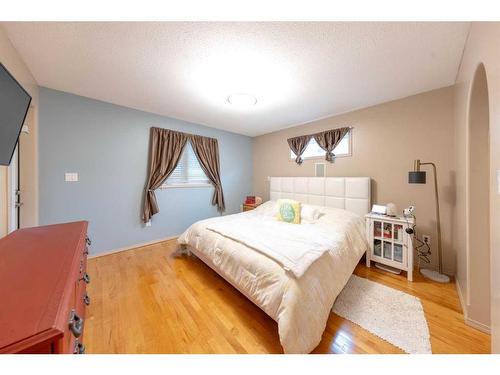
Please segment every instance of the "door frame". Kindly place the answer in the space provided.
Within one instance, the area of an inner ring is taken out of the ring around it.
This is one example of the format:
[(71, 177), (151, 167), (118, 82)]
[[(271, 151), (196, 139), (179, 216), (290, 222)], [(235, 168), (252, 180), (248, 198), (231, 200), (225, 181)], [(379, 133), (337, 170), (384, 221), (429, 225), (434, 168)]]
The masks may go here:
[(14, 151), (12, 159), (7, 172), (7, 182), (8, 186), (7, 191), (8, 196), (7, 199), (7, 233), (10, 233), (20, 228), (20, 146), (18, 142)]

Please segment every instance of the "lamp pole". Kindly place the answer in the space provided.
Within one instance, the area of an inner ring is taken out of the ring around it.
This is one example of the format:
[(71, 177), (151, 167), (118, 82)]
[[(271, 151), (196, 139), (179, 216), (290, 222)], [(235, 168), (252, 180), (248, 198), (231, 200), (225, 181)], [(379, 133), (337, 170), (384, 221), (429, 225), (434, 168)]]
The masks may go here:
[(426, 183), (426, 172), (420, 171), (420, 167), (424, 165), (428, 165), (432, 166), (434, 175), (434, 185), (436, 204), (437, 233), (438, 261), (438, 272), (431, 269), (420, 269), (420, 272), (426, 277), (437, 282), (446, 283), (450, 281), (449, 277), (443, 274), (442, 257), (441, 229), (440, 214), (439, 195), (438, 188), (437, 169), (435, 164), (431, 162), (425, 162), (423, 163), (418, 159), (414, 161), (414, 171), (409, 173), (409, 183)]
[(438, 269), (440, 274), (442, 274), (442, 256), (441, 233), (440, 212), (439, 197), (438, 188), (437, 171), (436, 166), (433, 162), (428, 162), (422, 163), (418, 160), (418, 165), (430, 165), (433, 167), (434, 177), (434, 185), (435, 191), (436, 207), (437, 229), (438, 239), (437, 237), (438, 249), (438, 259), (439, 267)]

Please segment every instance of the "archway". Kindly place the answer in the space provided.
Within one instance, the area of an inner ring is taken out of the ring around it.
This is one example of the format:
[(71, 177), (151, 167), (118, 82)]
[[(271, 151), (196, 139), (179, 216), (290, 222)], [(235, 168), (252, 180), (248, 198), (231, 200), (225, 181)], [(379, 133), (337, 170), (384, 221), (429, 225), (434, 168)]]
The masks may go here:
[(468, 320), (486, 326), (490, 326), (490, 192), (490, 167), (489, 122), (489, 104), (487, 78), (484, 65), (480, 64), (477, 68), (472, 83), (469, 99), (468, 125), (467, 184), (467, 298), (468, 309), (467, 316)]

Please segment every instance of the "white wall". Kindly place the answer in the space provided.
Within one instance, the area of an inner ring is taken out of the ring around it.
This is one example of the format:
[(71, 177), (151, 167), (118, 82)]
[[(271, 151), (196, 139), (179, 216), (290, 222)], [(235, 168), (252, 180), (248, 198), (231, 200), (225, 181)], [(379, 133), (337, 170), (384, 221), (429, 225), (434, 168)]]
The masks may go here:
[[(475, 71), (481, 62), (485, 65), (489, 98), (490, 144), (490, 218), (491, 286), (491, 315), (492, 349), (494, 353), (500, 353), (500, 230), (500, 197), (495, 175), (500, 168), (500, 49), (498, 45), (500, 38), (500, 23), (472, 23), (470, 33), (457, 79), (455, 102), (455, 110), (456, 132), (455, 136), (456, 146), (457, 211), (455, 217), (455, 224), (456, 232), (454, 246), (457, 251), (457, 279), (462, 290), (462, 295), (467, 295), (466, 286), (475, 282), (474, 278), (480, 276), (485, 265), (479, 265), (467, 272), (465, 237), (466, 223), (465, 205), (466, 193), (466, 167), (468, 100), (471, 86)], [(479, 305), (472, 309), (466, 305), (466, 314), (473, 320), (479, 319), (482, 314), (473, 312), (478, 310), (488, 308), (489, 302), (484, 300), (474, 302)]]
[[(32, 102), (29, 114), (26, 122), (30, 127), (30, 134), (22, 134), (20, 139), (21, 145), (21, 197), (24, 204), (21, 209), (21, 226), (33, 226), (38, 224), (38, 191), (37, 187), (38, 173), (37, 161), (38, 117), (38, 87), (36, 81), (16, 50), (11, 43), (2, 27), (0, 25), (0, 61), (30, 94), (32, 97)], [(7, 167), (0, 165), (0, 237), (4, 236), (7, 232), (7, 214), (8, 190)]]

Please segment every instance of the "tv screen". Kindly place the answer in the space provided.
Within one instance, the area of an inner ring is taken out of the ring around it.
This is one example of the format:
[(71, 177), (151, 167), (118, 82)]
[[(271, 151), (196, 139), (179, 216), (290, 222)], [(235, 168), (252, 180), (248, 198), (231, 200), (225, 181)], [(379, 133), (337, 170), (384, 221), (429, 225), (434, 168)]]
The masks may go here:
[(5, 166), (9, 165), (17, 143), (19, 135), (21, 130), (31, 102), (31, 97), (0, 62), (0, 164)]

